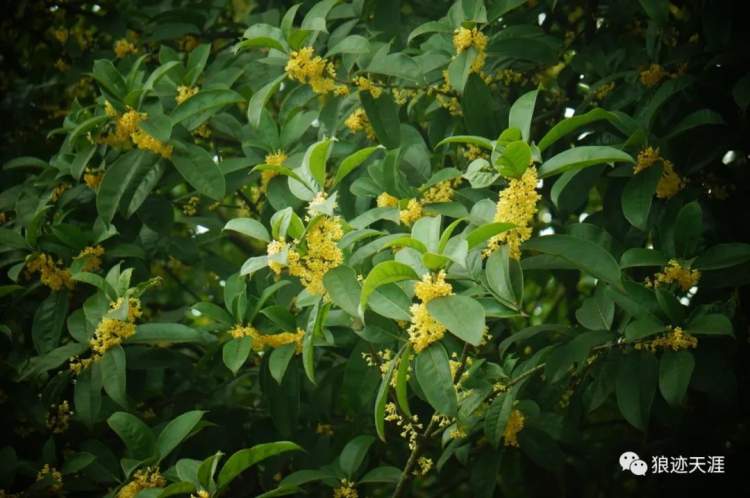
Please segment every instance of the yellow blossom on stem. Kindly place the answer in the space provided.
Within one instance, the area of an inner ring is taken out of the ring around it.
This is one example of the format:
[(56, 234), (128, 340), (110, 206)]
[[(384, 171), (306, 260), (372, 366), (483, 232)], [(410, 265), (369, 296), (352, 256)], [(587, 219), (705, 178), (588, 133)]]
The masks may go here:
[(64, 287), (68, 289), (73, 289), (74, 283), (68, 269), (62, 267), (61, 262), (55, 263), (52, 257), (44, 252), (26, 262), (26, 268), (27, 274), (40, 273), (40, 282), (55, 291), (59, 291)]
[(333, 64), (320, 56), (316, 56), (313, 47), (305, 47), (297, 51), (292, 51), (285, 67), (286, 74), (291, 79), (304, 84), (309, 84), (313, 91), (318, 94), (327, 94), (333, 92), (340, 94), (343, 90), (341, 85), (336, 85), (334, 78), (336, 77), (335, 69)]
[(484, 66), (486, 58), (486, 48), (488, 40), (486, 35), (485, 35), (475, 27), (470, 30), (464, 27), (460, 27), (454, 31), (453, 44), (457, 54), (461, 54), (464, 51), (472, 47), (476, 48), (477, 54), (471, 66), (471, 71), (477, 73), (481, 71)]
[(273, 152), (266, 155), (264, 160), (265, 164), (276, 166), (281, 166), (287, 161), (288, 157), (284, 151), (280, 150), (277, 150)]
[(354, 133), (360, 132), (360, 131), (364, 132), (369, 140), (373, 140), (376, 138), (374, 130), (363, 108), (357, 108), (347, 117), (344, 123), (347, 128)]
[(36, 479), (37, 482), (42, 481), (49, 481), (49, 490), (55, 493), (60, 493), (63, 489), (63, 485), (62, 474), (56, 468), (49, 465), (50, 464), (45, 464), (37, 474)]
[(512, 223), (515, 227), (492, 237), (489, 241), (485, 254), (489, 254), (501, 245), (508, 245), (510, 257), (520, 259), (520, 247), (522, 243), (530, 238), (532, 231), (531, 224), (537, 211), (536, 204), (541, 197), (536, 190), (537, 182), (537, 169), (532, 166), (527, 169), (520, 178), (510, 179), (507, 187), (501, 192), (497, 206), (494, 221)]
[(134, 498), (143, 490), (147, 489), (164, 487), (167, 483), (166, 479), (160, 474), (158, 469), (153, 469), (149, 467), (149, 468), (136, 471), (131, 481), (120, 489), (115, 498)]
[(639, 152), (634, 169), (634, 174), (637, 174), (659, 162), (662, 164), (662, 172), (656, 188), (656, 194), (658, 198), (665, 199), (671, 198), (684, 188), (686, 182), (676, 173), (672, 162), (661, 157), (658, 148), (654, 148), (650, 146)]
[(442, 270), (434, 276), (429, 273), (425, 274), (420, 282), (416, 283), (415, 290), (416, 297), (422, 302), (413, 304), (410, 306), (411, 324), (408, 329), (409, 339), (415, 352), (419, 353), (434, 342), (440, 340), (447, 329), (444, 325), (431, 316), (426, 305), (433, 299), (454, 294), (451, 284), (445, 281), (446, 273)]
[(47, 426), (54, 434), (62, 434), (68, 429), (72, 413), (70, 407), (68, 400), (63, 400), (59, 405), (51, 405), (49, 413), (47, 417)]
[(330, 270), (339, 266), (343, 261), (343, 254), (337, 243), (343, 236), (343, 230), (339, 218), (324, 216), (317, 220), (313, 227), (309, 228), (306, 235), (307, 253), (301, 256), (296, 250), (289, 250), (288, 257), (289, 272), (293, 276), (298, 276), (309, 293), (317, 295), (325, 295), (326, 291), (323, 282), (323, 276)]
[(383, 89), (371, 80), (363, 76), (357, 76), (351, 81), (357, 86), (360, 91), (369, 91), (369, 92), (373, 98), (379, 98), (382, 93)]
[(80, 251), (80, 252), (74, 259), (88, 258), (81, 271), (90, 272), (101, 270), (102, 258), (104, 254), (104, 249), (100, 244), (95, 246), (89, 246)]
[(326, 424), (318, 423), (316, 427), (316, 433), (325, 436), (330, 436), (334, 435), (334, 431), (332, 425), (328, 424)]
[(294, 344), (297, 353), (302, 352), (302, 343), (305, 333), (301, 328), (294, 332), (284, 332), (272, 334), (263, 334), (251, 325), (237, 325), (228, 332), (236, 339), (247, 337), (252, 338), (252, 347), (257, 351), (262, 351), (267, 348), (274, 349), (289, 344)]
[(177, 87), (177, 94), (175, 100), (178, 105), (181, 104), (192, 97), (198, 93), (200, 87), (194, 86), (189, 86), (181, 85)]
[(423, 203), (432, 203), (449, 202), (453, 199), (455, 192), (454, 187), (461, 183), (461, 177), (457, 177), (457, 178), (440, 182), (423, 192), (421, 196)]
[(679, 327), (672, 327), (667, 333), (650, 340), (636, 343), (633, 347), (637, 350), (643, 350), (653, 352), (660, 350), (666, 350), (679, 351), (689, 349), (695, 349), (698, 344), (698, 339), (690, 334), (685, 332)]
[(358, 498), (358, 494), (355, 487), (355, 484), (351, 481), (344, 479), (340, 480), (340, 486), (334, 489), (333, 498)]
[(274, 260), (273, 256), (280, 254), (285, 250), (288, 249), (286, 242), (274, 240), (267, 245), (268, 265), (271, 270), (277, 275), (281, 274), (283, 266), (279, 261)]
[(399, 216), (401, 223), (409, 226), (419, 219), (423, 216), (423, 211), (422, 204), (416, 199), (410, 199), (407, 204), (407, 208), (400, 211)]
[(100, 171), (95, 171), (87, 167), (83, 176), (84, 183), (92, 190), (96, 190), (101, 183), (104, 174)]
[(114, 45), (113, 49), (117, 58), (123, 58), (130, 54), (136, 54), (138, 51), (137, 47), (131, 42), (124, 38), (116, 41)]
[(171, 158), (173, 151), (173, 147), (160, 141), (140, 128), (131, 134), (131, 138), (134, 144), (141, 150), (147, 150), (165, 158)]
[(659, 287), (661, 285), (677, 284), (683, 291), (687, 291), (698, 283), (701, 275), (699, 270), (683, 267), (676, 259), (671, 259), (661, 272), (657, 272), (654, 276), (654, 281), (647, 280), (646, 285), (649, 286)]
[(664, 79), (668, 74), (666, 70), (662, 66), (658, 64), (652, 64), (646, 69), (640, 72), (640, 80), (643, 85), (650, 88), (656, 85)]
[(419, 457), (417, 461), (418, 469), (415, 469), (414, 474), (417, 476), (425, 476), (429, 472), (433, 465), (433, 462), (430, 458), (422, 456), (423, 457)]
[(514, 409), (511, 413), (509, 418), (503, 435), (504, 441), (504, 445), (510, 447), (518, 447), (517, 434), (524, 428), (525, 418), (520, 410)]
[(386, 192), (383, 192), (377, 197), (376, 202), (377, 207), (398, 207), (398, 199), (391, 195)]

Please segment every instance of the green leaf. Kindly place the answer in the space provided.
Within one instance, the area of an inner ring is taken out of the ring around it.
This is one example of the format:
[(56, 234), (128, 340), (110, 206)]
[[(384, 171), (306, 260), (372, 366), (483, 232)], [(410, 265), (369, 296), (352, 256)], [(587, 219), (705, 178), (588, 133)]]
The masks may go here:
[(72, 144), (76, 142), (79, 137), (83, 136), (87, 133), (101, 124), (111, 119), (105, 115), (91, 117), (80, 124), (72, 131), (68, 137), (68, 142)]
[(722, 116), (718, 113), (709, 109), (702, 109), (693, 112), (686, 116), (676, 124), (670, 127), (670, 131), (668, 135), (664, 136), (663, 140), (670, 140), (689, 130), (700, 126), (711, 125), (724, 125), (726, 124)]
[(98, 365), (94, 364), (92, 368), (88, 368), (81, 372), (77, 379), (74, 390), (74, 400), (76, 417), (83, 421), (90, 429), (97, 420), (101, 405), (101, 380), (100, 371)]
[(226, 223), (223, 230), (232, 230), (267, 243), (271, 241), (268, 231), (263, 224), (256, 220), (251, 218), (235, 218)]
[(258, 23), (250, 26), (243, 34), (244, 39), (234, 46), (234, 52), (237, 53), (250, 48), (272, 48), (284, 52), (288, 52), (288, 47), (281, 30), (277, 27), (262, 23)]
[(502, 150), (501, 155), (499, 155), (494, 164), (497, 170), (506, 178), (520, 178), (532, 162), (532, 154), (531, 149), (526, 142), (519, 140), (507, 144)]
[(362, 316), (366, 307), (369, 297), (375, 289), (386, 284), (393, 283), (405, 280), (419, 280), (418, 276), (411, 267), (405, 264), (394, 261), (386, 261), (378, 264), (372, 269), (364, 281), (363, 284), (359, 302), (359, 315)]
[(191, 144), (184, 144), (176, 148), (171, 158), (172, 162), (182, 177), (200, 193), (215, 200), (221, 200), (226, 192), (226, 183), (220, 168), (214, 161), (208, 151), (202, 147)]
[(502, 438), (513, 407), (513, 402), (515, 398), (515, 390), (510, 390), (497, 396), (490, 405), (485, 415), (484, 424), (484, 432), (491, 445), (496, 448), (498, 447)]
[(221, 470), (218, 477), (218, 486), (220, 490), (224, 489), (237, 477), (243, 472), (261, 461), (280, 454), (291, 451), (303, 451), (303, 449), (295, 443), (287, 441), (274, 442), (256, 445), (250, 448), (238, 451), (231, 456), (224, 465)]
[(522, 138), (525, 142), (529, 142), (531, 126), (538, 90), (533, 90), (523, 95), (516, 100), (511, 107), (509, 114), (509, 128), (516, 128), (521, 130)]
[(389, 149), (394, 149), (399, 147), (401, 139), (399, 113), (399, 108), (389, 93), (383, 92), (380, 97), (376, 99), (371, 96), (369, 92), (360, 92), (359, 96), (364, 109), (371, 124), (380, 143)]
[(341, 163), (334, 178), (333, 185), (336, 185), (359, 166), (363, 163), (375, 152), (383, 148), (383, 146), (379, 145), (364, 148), (346, 157)]
[(119, 207), (128, 204), (139, 183), (147, 177), (150, 170), (154, 168), (154, 163), (159, 159), (153, 153), (137, 150), (133, 150), (122, 155), (107, 168), (97, 192), (96, 203), (98, 214), (105, 221), (110, 223)]
[(162, 430), (157, 438), (156, 443), (159, 455), (161, 461), (165, 458), (181, 443), (189, 436), (196, 426), (201, 420), (206, 411), (194, 410), (182, 414), (170, 421)]
[(370, 52), (370, 43), (366, 37), (359, 35), (349, 35), (340, 41), (327, 52), (326, 57), (327, 58), (337, 54), (366, 54)]
[(692, 266), (697, 269), (702, 271), (711, 270), (715, 270), (732, 267), (750, 261), (750, 244), (738, 243), (726, 243), (713, 246), (708, 249), (697, 257)]
[(412, 347), (410, 342), (407, 342), (402, 353), (401, 354), (397, 372), (396, 387), (396, 397), (400, 408), (407, 416), (411, 418), (411, 413), (408, 400), (408, 391), (407, 389), (410, 364), (412, 353)]
[(381, 440), (385, 442), (385, 422), (384, 418), (385, 414), (385, 407), (388, 400), (388, 395), (391, 379), (396, 366), (402, 353), (401, 352), (391, 361), (387, 370), (381, 381), (377, 392), (374, 409), (374, 418), (377, 435)]
[(142, 324), (137, 326), (135, 335), (128, 339), (128, 343), (139, 344), (180, 343), (201, 343), (206, 344), (216, 341), (215, 337), (207, 332), (176, 323), (168, 323), (155, 322)]
[(443, 138), (441, 141), (436, 144), (435, 148), (438, 148), (443, 145), (455, 143), (462, 144), (469, 144), (478, 146), (487, 150), (492, 150), (494, 146), (493, 141), (483, 137), (478, 136), (460, 135)]
[(125, 353), (122, 347), (118, 345), (107, 350), (101, 359), (102, 365), (102, 384), (105, 391), (109, 397), (122, 407), (127, 409), (128, 405), (126, 383), (126, 360)]
[(283, 73), (282, 75), (268, 83), (252, 95), (248, 104), (247, 113), (247, 118), (252, 128), (259, 128), (263, 110), (270, 97), (278, 90), (279, 86), (286, 77)]
[(249, 356), (252, 346), (252, 342), (250, 337), (243, 337), (239, 338), (233, 338), (226, 342), (222, 349), (222, 359), (226, 367), (235, 375), (244, 364)]
[(358, 482), (358, 484), (375, 483), (396, 484), (399, 480), (402, 473), (401, 469), (390, 466), (380, 466), (368, 471)]
[(733, 331), (732, 323), (725, 315), (719, 314), (706, 314), (698, 317), (691, 321), (688, 326), (686, 331), (691, 334), (698, 335), (732, 335)]
[(489, 287), (503, 303), (516, 309), (520, 307), (523, 289), (523, 274), (517, 262), (509, 257), (509, 251), (508, 247), (504, 245), (497, 250), (492, 252), (487, 261), (485, 273)]
[(702, 210), (698, 202), (694, 200), (681, 208), (677, 216), (674, 227), (674, 236), (675, 248), (678, 256), (687, 257), (693, 256), (700, 242), (703, 231)]
[(644, 315), (630, 322), (625, 329), (625, 337), (630, 341), (637, 340), (652, 336), (665, 331), (666, 329), (666, 325), (654, 318), (647, 315)]
[(138, 418), (126, 412), (116, 412), (107, 419), (107, 423), (125, 444), (128, 449), (130, 456), (136, 459), (144, 459), (154, 456), (156, 449), (156, 437), (150, 428)]
[(290, 362), (296, 351), (296, 347), (295, 344), (286, 344), (273, 350), (270, 355), (269, 360), (269, 369), (272, 376), (278, 384), (282, 383), (286, 371)]
[(594, 296), (585, 299), (581, 307), (576, 312), (576, 317), (579, 323), (590, 330), (610, 330), (613, 322), (615, 310), (614, 302), (610, 299), (598, 288)]
[(457, 397), (450, 368), (448, 355), (441, 343), (434, 343), (417, 354), (414, 365), (416, 378), (428, 402), (436, 410), (444, 415), (455, 416), (457, 411)]
[(110, 60), (104, 59), (99, 59), (94, 62), (92, 75), (101, 86), (104, 89), (119, 100), (123, 100), (128, 89), (125, 80)]
[(13, 230), (5, 228), (0, 228), (0, 246), (3, 250), (12, 249), (28, 249), (28, 245), (24, 237), (17, 232)]
[(242, 96), (233, 90), (225, 89), (209, 89), (200, 91), (196, 94), (183, 102), (176, 107), (170, 116), (173, 126), (178, 124), (194, 116), (210, 111), (216, 111), (226, 106), (240, 102), (244, 100)]
[(620, 268), (617, 262), (608, 251), (599, 245), (587, 240), (568, 235), (557, 234), (531, 239), (524, 244), (525, 249), (555, 256), (559, 258), (584, 272), (611, 284), (618, 288), (622, 288)]
[(485, 327), (485, 314), (484, 309), (480, 303), (469, 297), (461, 295), (452, 295), (433, 299), (427, 303), (427, 308), (430, 314), (456, 336), (474, 346), (478, 346), (481, 342)]
[(326, 23), (326, 18), (331, 10), (340, 0), (323, 0), (316, 3), (308, 12), (303, 19), (301, 26), (302, 30), (318, 31), (327, 32)]
[(646, 352), (632, 352), (622, 356), (619, 360), (616, 381), (616, 393), (618, 406), (624, 418), (632, 425), (642, 431), (647, 429), (652, 404), (656, 391), (658, 379), (658, 364), (655, 356)]
[(645, 231), (646, 229), (653, 198), (658, 183), (661, 177), (662, 167), (651, 167), (633, 176), (625, 186), (622, 195), (622, 207), (624, 216), (632, 225), (641, 230)]
[(324, 285), (332, 301), (343, 310), (353, 316), (358, 316), (358, 307), (361, 290), (356, 273), (353, 269), (345, 265), (341, 265), (329, 271), (324, 275), (323, 280)]
[(473, 64), (477, 56), (477, 51), (472, 46), (468, 49), (463, 51), (452, 59), (448, 67), (448, 81), (453, 88), (460, 94), (462, 94), (468, 78), (471, 73), (472, 64)]
[(554, 156), (543, 163), (539, 169), (539, 176), (543, 178), (562, 173), (570, 170), (583, 168), (597, 164), (617, 162), (625, 162), (632, 163), (636, 161), (628, 154), (616, 148), (607, 146), (578, 146), (564, 151)]
[(308, 147), (303, 158), (302, 167), (308, 170), (317, 183), (318, 189), (323, 189), (325, 185), (326, 171), (326, 164), (331, 151), (331, 146), (334, 139), (324, 139)]
[(695, 361), (692, 354), (686, 351), (667, 351), (662, 354), (659, 364), (659, 388), (665, 400), (671, 405), (677, 407), (681, 405), (685, 397), (695, 365)]
[(618, 122), (617, 117), (615, 114), (600, 108), (595, 108), (584, 114), (578, 115), (563, 119), (550, 129), (538, 143), (538, 149), (542, 152), (565, 136), (581, 127), (593, 122), (603, 120), (607, 120), (614, 124)]
[(34, 313), (34, 317), (31, 327), (31, 335), (34, 347), (39, 354), (43, 354), (54, 350), (59, 344), (69, 305), (68, 292), (64, 290), (63, 291), (53, 292), (38, 305)]
[(370, 447), (376, 438), (369, 435), (362, 435), (354, 438), (346, 444), (339, 457), (339, 465), (349, 479), (352, 479), (360, 467)]
[(620, 261), (620, 266), (623, 268), (639, 267), (658, 266), (664, 266), (668, 262), (668, 258), (664, 254), (657, 250), (642, 248), (631, 248), (626, 251), (623, 254)]

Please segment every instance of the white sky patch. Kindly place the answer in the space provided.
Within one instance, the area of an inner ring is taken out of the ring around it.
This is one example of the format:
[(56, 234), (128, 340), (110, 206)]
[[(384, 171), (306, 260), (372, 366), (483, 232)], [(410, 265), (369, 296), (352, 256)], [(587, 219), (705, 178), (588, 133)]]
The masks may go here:
[(195, 309), (191, 309), (191, 314), (196, 317), (198, 317), (202, 316), (202, 314), (199, 310)]
[(316, 118), (312, 121), (311, 126), (312, 126), (316, 128), (320, 126), (320, 122), (318, 118)]
[(196, 228), (196, 232), (198, 235), (206, 233), (210, 230), (206, 227), (202, 225), (197, 225)]
[(578, 220), (580, 221), (578, 222), (583, 222), (588, 218), (589, 214), (589, 213), (584, 212), (580, 214)]
[(566, 107), (564, 111), (564, 117), (567, 118), (573, 117), (575, 114), (575, 109), (574, 109), (570, 107)]
[(219, 283), (220, 287), (225, 287), (226, 285), (226, 281), (224, 280), (220, 280)]
[(735, 151), (733, 150), (729, 150), (723, 155), (722, 159), (722, 163), (726, 165), (730, 164), (731, 163), (736, 159), (737, 155)]
[(577, 141), (580, 141), (589, 136), (595, 133), (593, 132), (595, 131), (589, 130), (582, 133), (577, 137)]
[(541, 26), (545, 21), (547, 16), (545, 12), (542, 12), (538, 14), (538, 24)]
[(548, 227), (541, 230), (540, 229), (539, 235), (542, 236), (555, 234), (555, 231), (553, 227)]

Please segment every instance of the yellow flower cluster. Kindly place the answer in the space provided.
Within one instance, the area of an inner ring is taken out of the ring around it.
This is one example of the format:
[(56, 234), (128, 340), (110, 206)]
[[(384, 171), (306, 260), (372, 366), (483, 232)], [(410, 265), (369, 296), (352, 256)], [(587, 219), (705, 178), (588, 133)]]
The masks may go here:
[(701, 276), (700, 270), (683, 267), (676, 259), (671, 259), (664, 268), (662, 272), (657, 272), (654, 276), (653, 282), (649, 279), (646, 280), (646, 287), (658, 287), (661, 285), (667, 285), (675, 283), (684, 291), (688, 291), (689, 289), (697, 284)]
[(131, 136), (132, 141), (139, 149), (150, 151), (165, 158), (171, 158), (173, 151), (173, 146), (164, 143), (139, 128)]
[(537, 169), (532, 166), (527, 169), (519, 179), (509, 179), (509, 185), (501, 192), (497, 206), (494, 221), (512, 223), (516, 227), (494, 236), (489, 240), (485, 255), (489, 254), (502, 244), (508, 245), (510, 256), (515, 259), (520, 259), (520, 247), (522, 243), (530, 238), (532, 232), (531, 223), (537, 211), (536, 204), (541, 197), (536, 190), (537, 182)]
[(358, 494), (354, 483), (346, 479), (342, 479), (340, 482), (340, 486), (334, 489), (333, 498), (358, 498)]
[(195, 495), (191, 493), (190, 498), (210, 498), (210, 494), (207, 490), (203, 489), (200, 489)]
[(101, 183), (104, 174), (100, 171), (96, 171), (90, 168), (86, 168), (85, 172), (83, 176), (84, 183), (92, 190), (96, 190)]
[(503, 435), (504, 441), (504, 445), (510, 447), (518, 447), (517, 434), (524, 428), (525, 418), (521, 411), (515, 408), (511, 413), (509, 418)]
[(301, 328), (294, 332), (284, 332), (273, 334), (263, 334), (251, 325), (237, 325), (229, 331), (233, 338), (251, 337), (252, 341), (252, 347), (257, 351), (262, 351), (268, 348), (274, 349), (289, 344), (295, 344), (296, 353), (302, 352), (302, 343), (305, 333)]
[(418, 91), (412, 89), (406, 88), (393, 88), (392, 91), (393, 98), (397, 105), (401, 106), (407, 103), (411, 99), (415, 98), (419, 93)]
[(410, 199), (407, 204), (406, 209), (401, 210), (399, 214), (400, 219), (401, 223), (409, 226), (419, 219), (423, 216), (423, 207), (419, 200), (415, 199)]
[(200, 196), (191, 196), (184, 205), (183, 203), (181, 210), (185, 216), (193, 216), (197, 213), (197, 209), (200, 202)]
[(287, 248), (286, 242), (277, 240), (272, 240), (267, 246), (267, 255), (269, 256), (268, 265), (271, 270), (277, 275), (280, 275), (283, 268), (282, 264), (269, 257), (280, 253)]
[(517, 84), (525, 84), (528, 80), (524, 73), (519, 71), (514, 70), (510, 68), (505, 68), (497, 71), (497, 77), (500, 82), (506, 87), (508, 87)]
[(455, 189), (461, 182), (461, 177), (458, 177), (451, 180), (447, 180), (439, 183), (431, 187), (421, 194), (422, 203), (433, 203), (448, 202), (452, 201), (455, 193)]
[(336, 73), (334, 64), (319, 56), (316, 56), (313, 47), (306, 47), (297, 51), (293, 51), (290, 56), (285, 67), (286, 74), (291, 79), (310, 86), (315, 93), (323, 95), (333, 92), (338, 95), (346, 95), (349, 89), (344, 85), (336, 85), (335, 81)]
[(415, 352), (419, 353), (434, 342), (440, 340), (446, 331), (446, 327), (429, 314), (427, 303), (436, 298), (451, 295), (453, 291), (451, 284), (445, 281), (446, 273), (442, 270), (435, 276), (429, 273), (425, 274), (420, 282), (416, 283), (415, 290), (416, 297), (422, 302), (413, 304), (410, 306), (411, 324), (408, 329), (409, 339)]
[(373, 128), (364, 109), (360, 107), (354, 110), (346, 119), (344, 123), (347, 128), (354, 133), (361, 131), (364, 132), (369, 140), (375, 140), (376, 136)]
[(163, 143), (139, 128), (138, 125), (141, 121), (148, 119), (148, 114), (129, 109), (118, 117), (117, 112), (108, 100), (105, 104), (105, 113), (109, 116), (113, 118), (117, 117), (117, 120), (114, 133), (101, 137), (100, 142), (114, 147), (127, 148), (131, 147), (131, 140), (139, 149), (148, 150), (167, 158), (171, 157), (173, 150), (172, 146)]
[(306, 236), (307, 250), (306, 255), (301, 255), (294, 249), (289, 249), (288, 260), (290, 274), (299, 277), (308, 292), (317, 295), (325, 295), (325, 289), (323, 283), (323, 276), (330, 270), (339, 266), (343, 260), (343, 253), (336, 243), (343, 237), (343, 231), (340, 220), (334, 217), (323, 216), (319, 219), (312, 228), (309, 228)]
[(486, 152), (478, 146), (470, 144), (463, 149), (462, 154), (468, 161), (473, 161), (479, 158), (487, 158)]
[(58, 201), (61, 197), (64, 192), (70, 188), (70, 184), (63, 182), (54, 187), (50, 197), (50, 201), (54, 203)]
[(45, 464), (37, 474), (36, 479), (37, 482), (50, 479), (49, 490), (53, 493), (60, 493), (63, 489), (63, 485), (62, 474), (56, 468), (49, 465), (50, 464)]
[(698, 344), (698, 339), (690, 334), (685, 332), (679, 327), (675, 327), (670, 330), (672, 331), (648, 341), (639, 342), (634, 345), (634, 349), (655, 352), (658, 350), (670, 350), (677, 351), (696, 348)]
[(130, 54), (134, 54), (138, 53), (137, 47), (131, 42), (124, 38), (123, 38), (116, 41), (114, 45), (113, 49), (117, 58), (123, 58)]
[(80, 252), (74, 259), (88, 258), (87, 259), (81, 271), (92, 272), (100, 270), (102, 263), (102, 257), (105, 251), (101, 245), (97, 245), (93, 246), (89, 246), (80, 251)]
[(669, 199), (675, 195), (685, 187), (685, 181), (674, 171), (674, 166), (672, 162), (663, 158), (659, 154), (659, 150), (649, 146), (638, 154), (636, 163), (634, 167), (634, 174), (637, 174), (660, 161), (663, 168), (661, 176), (657, 185), (656, 192), (657, 197), (663, 199)]
[(56, 405), (55, 404), (51, 405), (51, 410), (47, 417), (47, 427), (55, 434), (62, 434), (69, 428), (70, 418), (72, 414), (68, 400), (63, 400), (60, 404)]
[(54, 67), (60, 72), (67, 72), (70, 68), (71, 66), (62, 58), (58, 58), (54, 64)]
[(278, 150), (273, 152), (266, 155), (264, 161), (266, 164), (274, 166), (281, 166), (285, 163), (288, 158), (287, 154), (283, 150)]
[(59, 291), (64, 287), (68, 289), (73, 289), (74, 283), (71, 277), (69, 270), (63, 267), (61, 262), (54, 263), (53, 257), (48, 254), (42, 253), (37, 256), (29, 260), (26, 264), (26, 271), (29, 276), (34, 273), (40, 273), (40, 282), (55, 291)]
[(194, 86), (189, 86), (181, 85), (177, 87), (177, 94), (175, 100), (178, 105), (186, 101), (198, 93), (200, 87)]
[[(128, 298), (128, 299), (128, 314), (125, 320), (121, 320), (109, 318), (103, 318), (98, 324), (93, 337), (89, 341), (89, 347), (93, 353), (90, 358), (71, 358), (69, 364), (69, 368), (76, 376), (93, 363), (100, 360), (106, 352), (108, 350), (119, 345), (125, 340), (134, 335), (136, 330), (135, 321), (143, 315), (139, 298)], [(110, 309), (113, 310), (119, 309), (124, 303), (124, 298), (118, 298), (117, 301), (111, 304)]]
[(328, 424), (318, 423), (315, 432), (318, 434), (325, 436), (333, 436), (334, 432), (333, 428), (331, 424)]
[(472, 63), (471, 68), (471, 72), (479, 73), (485, 65), (486, 57), (487, 36), (477, 29), (476, 27), (470, 30), (464, 27), (460, 27), (454, 31), (453, 44), (457, 54), (459, 54), (471, 47), (475, 48), (477, 52), (477, 56)]
[(192, 136), (207, 139), (212, 136), (212, 131), (208, 123), (205, 122), (192, 131)]
[(659, 84), (664, 78), (668, 76), (668, 72), (659, 64), (652, 64), (646, 69), (640, 72), (640, 80), (643, 85), (649, 88)]
[(359, 91), (369, 91), (369, 92), (373, 98), (379, 98), (382, 93), (383, 89), (371, 80), (363, 76), (358, 76), (353, 78), (352, 82), (358, 87)]
[(430, 458), (422, 456), (418, 458), (417, 462), (418, 468), (414, 470), (414, 476), (424, 476), (430, 471), (433, 466), (433, 462)]
[(448, 74), (447, 70), (443, 70), (443, 84), (430, 86), (427, 90), (427, 95), (435, 95), (436, 102), (441, 107), (447, 110), (452, 116), (462, 116), (463, 112), (459, 100), (455, 95), (451, 95), (452, 89), (448, 79)]
[(377, 197), (376, 202), (377, 207), (398, 207), (399, 202), (397, 198), (391, 195), (386, 192), (383, 192)]
[(158, 468), (154, 469), (148, 468), (136, 471), (131, 481), (120, 489), (115, 498), (134, 498), (143, 490), (147, 489), (164, 487), (167, 483), (166, 479), (160, 474)]
[(385, 413), (384, 420), (395, 423), (397, 427), (401, 429), (400, 436), (408, 441), (409, 449), (413, 450), (416, 446), (416, 443), (419, 436), (419, 431), (423, 429), (423, 424), (419, 422), (418, 416), (415, 413), (410, 420), (399, 414), (396, 405), (392, 402), (388, 402), (385, 407)]
[(600, 86), (592, 92), (591, 96), (593, 100), (600, 101), (607, 97), (615, 88), (615, 82), (610, 82)]

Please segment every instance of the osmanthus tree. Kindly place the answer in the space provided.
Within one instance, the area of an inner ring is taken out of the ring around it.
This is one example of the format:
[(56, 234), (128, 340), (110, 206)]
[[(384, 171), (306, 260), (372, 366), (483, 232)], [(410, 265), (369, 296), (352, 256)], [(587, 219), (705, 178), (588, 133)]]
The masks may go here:
[[(25, 33), (13, 68), (4, 69), (8, 116), (18, 116), (19, 129), (4, 131), (0, 227), (3, 434), (0, 496), (212, 497), (217, 496), (528, 496), (656, 491), (619, 467), (617, 459), (625, 448), (643, 455), (723, 454), (730, 463), (743, 437), (745, 378), (735, 376), (737, 357), (747, 351), (746, 318), (739, 307), (750, 273), (750, 246), (737, 218), (745, 189), (750, 83), (742, 34), (724, 2), (499, 0), (420, 1), (210, 2), (166, 1), (20, 3), (7, 30)], [(45, 116), (40, 127), (20, 119), (28, 107)]]

